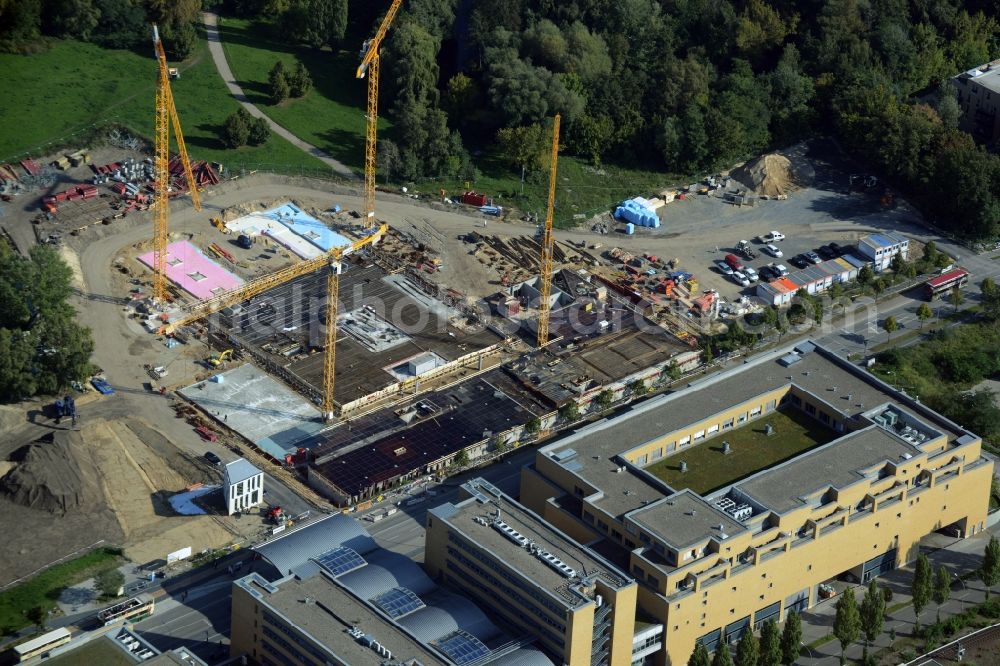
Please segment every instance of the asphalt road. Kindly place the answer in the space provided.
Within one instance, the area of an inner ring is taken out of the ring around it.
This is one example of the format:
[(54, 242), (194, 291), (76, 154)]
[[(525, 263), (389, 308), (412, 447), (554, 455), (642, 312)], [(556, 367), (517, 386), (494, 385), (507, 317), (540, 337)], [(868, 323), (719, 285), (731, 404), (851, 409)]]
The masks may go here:
[(212, 663), (228, 655), (232, 590), (232, 577), (223, 568), (216, 578), (193, 587), (174, 591), (172, 597), (158, 603), (154, 616), (134, 626), (140, 636), (162, 651), (185, 646), (207, 662)]

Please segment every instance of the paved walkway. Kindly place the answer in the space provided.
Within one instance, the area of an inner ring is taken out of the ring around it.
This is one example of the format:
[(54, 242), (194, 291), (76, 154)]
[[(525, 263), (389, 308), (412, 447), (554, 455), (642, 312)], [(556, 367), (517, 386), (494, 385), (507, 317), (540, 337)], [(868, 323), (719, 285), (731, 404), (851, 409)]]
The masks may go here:
[[(928, 556), (935, 574), (943, 564), (953, 576), (953, 584), (949, 600), (940, 608), (940, 618), (944, 619), (984, 601), (985, 588), (975, 575), (964, 581), (958, 578), (977, 570), (982, 554), (990, 535), (998, 532), (995, 527), (970, 538), (957, 541), (935, 534), (924, 539), (921, 550)], [(915, 614), (911, 604), (910, 588), (913, 574), (913, 563), (879, 577), (879, 586), (891, 588), (893, 595), (889, 608), (904, 602), (908, 605), (887, 615), (883, 632), (873, 644), (873, 651), (878, 651), (890, 645), (890, 630), (895, 629), (897, 640), (912, 637), (914, 632)], [(831, 634), (838, 597), (821, 602), (803, 614), (803, 643), (806, 645), (824, 636)], [(835, 639), (816, 648), (805, 648), (797, 664), (813, 666), (837, 664), (840, 654), (840, 643)], [(920, 615), (920, 626), (934, 623), (937, 618), (937, 606), (931, 601)], [(863, 639), (846, 648), (845, 655), (849, 660), (860, 661), (863, 649)], [(855, 593), (859, 606), (864, 595), (866, 586), (855, 586), (849, 589)], [(920, 652), (924, 642), (920, 640), (916, 652)]]
[(253, 104), (249, 102), (245, 93), (237, 83), (226, 58), (218, 29), (218, 16), (210, 12), (203, 12), (203, 19), (210, 52), (220, 75), (223, 79), (234, 98), (253, 116), (259, 118), (264, 118), (274, 132), (305, 152), (315, 157), (328, 165), (341, 176), (350, 179), (358, 178), (348, 167), (312, 144), (302, 140), (283, 127), (277, 124)]

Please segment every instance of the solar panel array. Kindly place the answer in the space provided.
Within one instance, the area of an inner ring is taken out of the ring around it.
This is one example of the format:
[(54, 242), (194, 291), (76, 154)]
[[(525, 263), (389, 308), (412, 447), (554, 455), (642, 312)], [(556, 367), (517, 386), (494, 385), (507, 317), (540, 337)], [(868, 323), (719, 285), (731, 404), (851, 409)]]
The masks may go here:
[(425, 606), (424, 602), (412, 591), (404, 587), (397, 587), (373, 599), (371, 601), (392, 618), (398, 618), (421, 608)]
[(491, 650), (479, 640), (467, 632), (459, 630), (437, 642), (438, 648), (446, 654), (460, 666), (474, 661), (488, 654)]
[(366, 561), (355, 551), (348, 547), (340, 547), (325, 552), (315, 558), (316, 563), (318, 564), (325, 570), (335, 577), (366, 565)]

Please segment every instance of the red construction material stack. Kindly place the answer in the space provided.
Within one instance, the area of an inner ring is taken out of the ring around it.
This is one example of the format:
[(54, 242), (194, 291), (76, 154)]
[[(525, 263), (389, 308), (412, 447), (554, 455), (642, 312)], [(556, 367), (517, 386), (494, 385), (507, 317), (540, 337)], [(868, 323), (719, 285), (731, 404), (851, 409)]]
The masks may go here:
[(119, 196), (124, 196), (126, 191), (126, 184), (119, 182), (115, 182), (117, 183), (112, 184), (110, 189), (116, 194), (121, 195)]
[(78, 191), (84, 200), (94, 198), (98, 196), (98, 188), (94, 185), (88, 185), (90, 184), (77, 187), (77, 191)]
[(18, 178), (11, 165), (5, 164), (0, 167), (0, 180), (7, 181), (16, 182)]
[(20, 161), (20, 164), (29, 175), (37, 175), (40, 171), (40, 167), (29, 158), (24, 160)]

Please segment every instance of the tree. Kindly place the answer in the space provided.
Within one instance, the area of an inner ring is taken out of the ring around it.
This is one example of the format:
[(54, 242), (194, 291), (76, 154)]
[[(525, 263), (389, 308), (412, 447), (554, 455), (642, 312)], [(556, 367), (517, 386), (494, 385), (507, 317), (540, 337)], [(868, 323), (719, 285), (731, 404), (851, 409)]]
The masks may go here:
[(270, 126), (266, 118), (262, 117), (249, 120), (249, 127), (248, 144), (255, 146), (262, 145), (267, 142), (271, 135), (271, 131)]
[(124, 584), (125, 580), (124, 576), (121, 571), (116, 568), (99, 573), (95, 578), (95, 585), (104, 597), (111, 598), (119, 596), (121, 588)]
[(919, 628), (919, 617), (921, 612), (926, 606), (931, 597), (933, 585), (932, 582), (932, 572), (929, 560), (925, 554), (921, 553), (917, 558), (915, 565), (913, 580), (911, 586), (911, 590), (912, 602), (916, 618), (915, 623), (916, 628)]
[(380, 139), (378, 142), (376, 159), (378, 170), (383, 172), (387, 183), (391, 180), (392, 174), (398, 170), (401, 160), (400, 150), (396, 143), (388, 139)]
[(531, 435), (537, 434), (541, 428), (541, 421), (536, 417), (534, 417), (525, 424), (525, 432)]
[(597, 407), (602, 410), (608, 409), (614, 403), (614, 393), (610, 390), (605, 390), (600, 392), (595, 400)]
[(875, 278), (874, 272), (870, 265), (866, 264), (859, 271), (857, 278), (857, 282), (863, 286), (866, 286), (872, 283)]
[(875, 579), (871, 579), (860, 608), (860, 625), (866, 639), (866, 648), (882, 633), (885, 615), (885, 599)]
[(559, 416), (567, 422), (574, 422), (580, 418), (580, 412), (579, 405), (575, 402), (568, 402), (559, 409)]
[(547, 161), (546, 157), (551, 149), (551, 134), (546, 132), (544, 127), (540, 123), (526, 126), (503, 128), (497, 131), (496, 142), (497, 150), (502, 159), (512, 167), (529, 172), (541, 170)]
[(41, 630), (45, 630), (45, 623), (48, 613), (42, 606), (37, 605), (30, 608), (26, 611), (26, 618)]
[(289, 88), (289, 93), (291, 97), (298, 98), (304, 97), (311, 89), (313, 84), (310, 74), (304, 64), (300, 60), (297, 64), (293, 73), (287, 77)]
[(795, 663), (801, 651), (802, 635), (802, 627), (800, 614), (791, 610), (787, 615), (781, 638), (782, 664), (786, 666), (790, 666)]
[(996, 536), (991, 536), (990, 540), (985, 549), (982, 563), (979, 570), (979, 577), (985, 587), (985, 594), (987, 599), (989, 598), (990, 588), (1000, 582), (1000, 543)]
[(761, 635), (759, 643), (760, 650), (758, 666), (779, 666), (782, 658), (781, 639), (780, 633), (776, 622), (772, 619), (765, 621), (761, 628)]
[(147, 37), (148, 26), (146, 22), (146, 15), (141, 6), (128, 0), (95, 0), (94, 5), (99, 14), (98, 22), (93, 31), (92, 41), (107, 48), (126, 49), (135, 47), (140, 41), (144, 41)]
[(930, 306), (926, 303), (922, 303), (918, 309), (916, 314), (919, 321), (921, 322), (920, 327), (921, 331), (925, 321), (933, 318), (933, 312)]
[(710, 666), (733, 666), (733, 661), (730, 653), (728, 643), (722, 642), (717, 647)]
[(947, 602), (950, 596), (951, 586), (951, 577), (946, 567), (942, 564), (938, 570), (937, 575), (934, 582), (933, 599), (937, 606), (938, 616), (940, 616), (940, 607)]
[(93, 369), (89, 361), (94, 346), (90, 331), (75, 322), (75, 310), (65, 301), (71, 290), (71, 271), (51, 246), (42, 245), (32, 248), (27, 258), (15, 254), (8, 244), (0, 242), (0, 400), (13, 401), (41, 393), (53, 393), (66, 387), (70, 382), (83, 380)]
[(849, 645), (858, 639), (861, 629), (861, 620), (853, 589), (849, 589), (844, 591), (836, 605), (836, 614), (833, 628), (833, 632), (841, 645), (841, 663), (844, 663), (844, 652)]
[(671, 381), (677, 381), (682, 376), (682, 372), (678, 364), (672, 359), (667, 369), (667, 375)]
[(458, 467), (464, 467), (468, 465), (470, 461), (469, 455), (466, 449), (461, 449), (458, 453), (453, 460), (453, 464)]
[(710, 666), (710, 656), (704, 644), (698, 643), (688, 661), (688, 666)]
[(887, 331), (887, 342), (890, 342), (892, 333), (898, 330), (899, 326), (897, 321), (894, 316), (889, 316), (883, 321), (882, 326), (883, 330)]
[(956, 313), (965, 300), (964, 295), (958, 285), (955, 285), (951, 291), (948, 298), (949, 302), (953, 307)]
[(238, 148), (247, 144), (250, 134), (251, 127), (250, 125), (255, 119), (242, 107), (227, 118), (223, 127), (223, 142), (230, 148)]
[(743, 634), (738, 644), (736, 653), (735, 666), (757, 666), (759, 658), (759, 643), (752, 630), (747, 629)]
[(646, 384), (643, 380), (639, 379), (630, 383), (628, 387), (630, 392), (632, 396), (637, 397), (643, 396), (648, 392), (648, 388)]
[(313, 48), (318, 48), (328, 45), (338, 48), (346, 32), (348, 16), (348, 0), (291, 0), (290, 4), (280, 17), (280, 23), (283, 34), (293, 35), (304, 44)]
[(77, 38), (83, 40), (89, 40), (93, 31), (99, 23), (100, 11), (91, 0), (46, 0), (43, 6), (42, 25), (47, 33), (63, 38)]
[(193, 51), (199, 39), (191, 21), (177, 23), (166, 23), (160, 30), (166, 55), (173, 60), (185, 60)]
[(282, 61), (278, 60), (269, 72), (269, 94), (272, 104), (279, 104), (288, 98), (290, 91), (287, 72)]
[(877, 301), (878, 296), (885, 292), (889, 285), (885, 278), (880, 277), (870, 284), (872, 288)]

